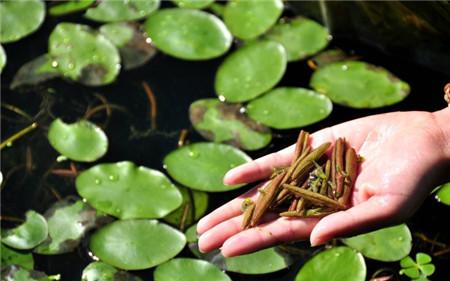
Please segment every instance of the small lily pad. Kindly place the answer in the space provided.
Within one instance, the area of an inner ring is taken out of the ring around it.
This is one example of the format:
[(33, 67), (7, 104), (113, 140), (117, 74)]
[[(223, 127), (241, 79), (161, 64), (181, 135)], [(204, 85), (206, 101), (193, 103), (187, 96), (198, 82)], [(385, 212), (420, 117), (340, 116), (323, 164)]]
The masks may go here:
[(255, 38), (267, 31), (270, 27), (274, 25), (281, 14), (283, 9), (283, 4), (282, 0), (230, 0), (226, 6), (224, 14), (224, 20), (227, 26), (230, 30), (232, 34), (241, 39), (245, 39), (246, 40)]
[(68, 23), (60, 23), (55, 28), (51, 34), (49, 40), (49, 53), (53, 59), (52, 65), (60, 71), (64, 76), (89, 86), (97, 86), (107, 84), (113, 82), (120, 70), (120, 57), (117, 49), (105, 36), (85, 25)]
[(225, 270), (245, 274), (264, 274), (278, 271), (288, 267), (294, 262), (289, 255), (280, 251), (276, 247), (273, 247), (262, 250), (256, 252), (244, 255), (229, 258), (225, 258)]
[(140, 168), (131, 162), (124, 161), (116, 163), (100, 164), (82, 172), (76, 179), (76, 186), (78, 193), (97, 209), (114, 216), (122, 219), (139, 218), (160, 218), (165, 216), (180, 206), (182, 202), (182, 197), (180, 193), (177, 189), (164, 174), (159, 171), (140, 166)]
[(343, 246), (344, 247), (335, 247), (321, 252), (306, 262), (297, 274), (295, 281), (308, 281), (312, 280), (319, 281), (327, 281), (331, 280), (338, 281), (364, 281), (366, 277), (366, 266), (362, 255), (351, 248)]
[(48, 239), (34, 249), (34, 252), (39, 254), (52, 255), (66, 253), (70, 252), (77, 247), (81, 239), (87, 231), (95, 227), (100, 219), (105, 218), (104, 216), (97, 213), (96, 210), (91, 207), (80, 200), (73, 202), (70, 200), (66, 200), (55, 203), (45, 214), (48, 224)]
[(205, 213), (207, 209), (208, 203), (208, 194), (201, 191), (191, 190), (187, 188), (183, 187), (178, 187), (178, 188), (182, 195), (182, 202), (181, 206), (171, 213), (164, 217), (164, 221), (177, 226), (181, 226), (181, 221), (183, 220), (183, 216), (185, 216), (184, 226), (189, 226), (202, 217)]
[(6, 55), (2, 46), (0, 44), (0, 75), (2, 71), (5, 65), (6, 65), (7, 59)]
[(320, 68), (314, 72), (310, 82), (311, 87), (317, 91), (326, 95), (334, 102), (346, 106), (357, 108), (376, 108), (391, 105), (400, 102), (409, 94), (410, 88), (408, 84), (400, 80), (388, 71), (386, 69), (363, 62), (355, 61), (342, 61), (326, 65)]
[(250, 161), (252, 159), (241, 151), (229, 145), (212, 143), (196, 143), (184, 146), (177, 149), (168, 154), (164, 159), (164, 163), (170, 176), (180, 183), (193, 189), (212, 192), (218, 192), (227, 191), (241, 187), (243, 185), (233, 185), (231, 186), (223, 184), (223, 178), (226, 172), (232, 168)]
[(161, 223), (156, 220), (133, 219), (135, 220), (121, 220), (111, 223), (99, 230), (91, 237), (90, 246), (92, 252), (104, 262), (119, 268), (129, 270), (134, 270), (150, 268), (166, 261), (177, 255), (184, 247), (186, 242), (184, 234), (169, 226)]
[(307, 89), (301, 88), (292, 88), (284, 87), (274, 89), (252, 101), (247, 105), (246, 111), (249, 117), (270, 127), (278, 129), (288, 129), (306, 126), (317, 122), (327, 117), (332, 112), (332, 104), (328, 97)]
[(43, 216), (38, 213), (31, 210), (26, 213), (26, 219), (24, 223), (15, 228), (6, 230), (2, 232), (1, 242), (13, 248), (22, 250), (27, 249), (31, 249), (38, 245), (46, 239), (48, 234), (48, 229), (47, 222)]
[(436, 199), (440, 202), (447, 205), (450, 205), (450, 183), (446, 183), (439, 188), (436, 194)]
[(37, 0), (15, 0), (13, 1), (4, 1), (0, 2), (0, 27), (0, 43), (7, 43), (16, 41), (36, 31), (43, 22), (45, 15), (45, 5), (43, 1)]
[(280, 44), (273, 41), (256, 41), (249, 44), (236, 51), (226, 58), (217, 71), (215, 79), (215, 89), (220, 99), (230, 102), (241, 102), (250, 100), (260, 95), (270, 89), (280, 81), (286, 69), (287, 62), (285, 48)]
[(42, 272), (24, 268), (20, 266), (15, 265), (11, 265), (6, 267), (2, 267), (1, 274), (2, 280), (7, 281), (45, 281), (60, 280), (60, 274), (49, 276)]
[(86, 266), (83, 270), (81, 280), (84, 281), (141, 281), (142, 279), (138, 277), (132, 275), (125, 271), (119, 270), (112, 266), (102, 262), (93, 262)]
[(202, 9), (207, 7), (212, 4), (215, 0), (172, 0), (177, 6), (181, 8), (198, 9)]
[(152, 39), (155, 46), (164, 52), (170, 55), (181, 59), (192, 60), (203, 60), (217, 57), (227, 52), (231, 45), (232, 41), (232, 37), (226, 27), (220, 19), (213, 15), (199, 10), (175, 8), (164, 9), (157, 12), (147, 19), (144, 26), (146, 31)]
[(144, 1), (140, 0), (102, 0), (98, 6), (88, 9), (85, 14), (85, 17), (89, 19), (101, 22), (114, 22), (129, 21), (141, 19), (146, 17), (159, 8), (160, 0), (148, 0)]
[(67, 124), (58, 118), (53, 121), (50, 125), (48, 133), (48, 139), (53, 148), (66, 157), (75, 161), (90, 162), (96, 161), (106, 153), (108, 146), (108, 141), (107, 137), (101, 128), (90, 122), (85, 120), (82, 120), (72, 124)]
[(196, 130), (205, 138), (217, 142), (224, 142), (246, 150), (254, 150), (262, 148), (269, 144), (272, 138), (270, 129), (252, 120), (242, 113), (242, 105), (238, 104), (233, 104), (223, 103), (216, 99), (201, 99), (191, 104), (189, 110), (191, 122)]
[(299, 60), (314, 54), (326, 47), (329, 41), (330, 36), (326, 28), (314, 21), (303, 17), (297, 17), (295, 19), (284, 21), (276, 25), (266, 34), (266, 38), (279, 42), (285, 47), (288, 61), (292, 61)]
[(34, 261), (33, 257), (31, 253), (24, 253), (15, 251), (6, 246), (2, 243), (1, 246), (1, 266), (2, 268), (10, 265), (19, 265), (24, 268), (27, 269), (33, 269), (34, 265)]
[(329, 49), (322, 51), (314, 56), (309, 60), (308, 61), (308, 65), (312, 68), (314, 69), (319, 68), (332, 63), (342, 61), (357, 60), (358, 56), (351, 56), (347, 54), (341, 49), (337, 48), (333, 48), (335, 49)]
[(16, 89), (20, 87), (31, 87), (49, 80), (58, 77), (63, 76), (56, 67), (54, 67), (55, 64), (52, 59), (47, 53), (43, 55), (39, 56), (21, 66), (17, 73), (16, 73), (10, 86), (11, 89)]
[(188, 243), (193, 243), (198, 241), (197, 230), (196, 232), (197, 224), (195, 224), (191, 226), (185, 231), (185, 236)]
[(64, 1), (63, 3), (54, 5), (49, 8), (49, 14), (52, 16), (59, 16), (68, 14), (84, 10), (90, 7), (95, 1), (96, 0), (70, 0), (68, 1)]
[(230, 277), (219, 269), (219, 268), (209, 262), (196, 259), (186, 258), (176, 258), (158, 266), (154, 272), (154, 281), (177, 281), (181, 280), (186, 281), (196, 281), (200, 280), (217, 281), (231, 281)]
[(406, 224), (403, 224), (385, 228), (364, 234), (356, 236), (350, 238), (342, 239), (343, 243), (359, 251), (366, 257), (377, 260), (388, 262), (397, 261), (408, 255), (410, 253), (412, 246), (412, 239), (410, 231)]

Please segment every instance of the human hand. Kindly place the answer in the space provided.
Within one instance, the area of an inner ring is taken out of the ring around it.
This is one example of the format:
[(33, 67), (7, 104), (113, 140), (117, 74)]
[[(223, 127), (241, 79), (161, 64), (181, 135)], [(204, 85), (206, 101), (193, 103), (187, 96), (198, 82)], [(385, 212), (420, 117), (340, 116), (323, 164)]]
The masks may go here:
[[(240, 205), (244, 199), (250, 197), (254, 199), (258, 196), (257, 187), (222, 206), (200, 220), (197, 227), (199, 237), (199, 247), (202, 252), (207, 252), (220, 247), (224, 256), (234, 256), (258, 250), (279, 243), (310, 238), (311, 246), (322, 244), (335, 237), (364, 232), (371, 229), (402, 222), (412, 215), (429, 193), (432, 188), (446, 180), (444, 170), (450, 168), (450, 108), (433, 113), (423, 112), (400, 112), (377, 115), (354, 120), (319, 131), (311, 135), (311, 144), (313, 148), (325, 142), (333, 142), (341, 136), (365, 159), (361, 164), (354, 188), (349, 209), (331, 214), (322, 218), (293, 218), (279, 217), (275, 214), (267, 214), (259, 226), (245, 230), (241, 229), (242, 214)], [(254, 161), (230, 170), (223, 179), (226, 184), (248, 183), (268, 178), (275, 167), (282, 167), (290, 165), (294, 145), (278, 152), (270, 154)]]

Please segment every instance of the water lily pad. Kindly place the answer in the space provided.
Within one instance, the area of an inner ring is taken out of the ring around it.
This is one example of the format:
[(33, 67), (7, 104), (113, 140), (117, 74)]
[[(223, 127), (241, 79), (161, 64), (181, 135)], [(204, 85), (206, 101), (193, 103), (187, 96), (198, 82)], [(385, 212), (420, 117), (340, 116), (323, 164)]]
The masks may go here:
[(224, 14), (224, 20), (227, 26), (230, 30), (232, 34), (241, 39), (252, 39), (257, 37), (267, 31), (270, 27), (274, 25), (281, 14), (283, 9), (283, 4), (282, 0), (266, 0), (262, 1), (258, 0), (230, 0), (226, 6)]
[(13, 248), (22, 250), (27, 249), (31, 249), (38, 245), (46, 239), (48, 234), (48, 229), (47, 222), (43, 216), (38, 213), (31, 210), (26, 213), (26, 219), (24, 223), (15, 228), (6, 230), (2, 232), (1, 242)]
[(6, 65), (7, 59), (6, 55), (2, 46), (0, 44), (0, 73), (1, 73), (5, 65)]
[(252, 101), (247, 105), (246, 111), (249, 117), (268, 126), (278, 129), (287, 129), (301, 127), (315, 123), (327, 117), (332, 112), (332, 103), (327, 97), (310, 90), (302, 88), (294, 88), (284, 87), (274, 89)]
[(20, 87), (31, 87), (49, 80), (58, 77), (63, 76), (56, 67), (53, 67), (55, 64), (52, 59), (47, 53), (43, 55), (39, 56), (21, 66), (17, 73), (16, 73), (10, 86), (11, 89), (16, 89)]
[(183, 226), (189, 226), (202, 217), (205, 213), (207, 209), (208, 203), (208, 194), (204, 192), (200, 191), (193, 190), (183, 187), (178, 187), (178, 188), (182, 195), (182, 202), (181, 206), (172, 212), (168, 215), (164, 217), (164, 220), (169, 223), (180, 227), (184, 216)]
[(406, 224), (403, 224), (385, 228), (364, 234), (356, 236), (350, 238), (342, 239), (343, 243), (359, 251), (366, 257), (377, 260), (386, 262), (397, 261), (408, 255), (410, 253), (412, 246), (412, 239), (410, 231)]
[(92, 162), (100, 158), (106, 153), (108, 146), (108, 141), (107, 137), (101, 128), (90, 122), (85, 120), (82, 120), (72, 124), (67, 124), (58, 118), (53, 121), (50, 125), (48, 133), (48, 139), (53, 148), (66, 157), (75, 161)]
[(2, 244), (1, 245), (1, 266), (2, 268), (10, 265), (19, 265), (24, 268), (27, 269), (33, 269), (34, 265), (34, 261), (33, 257), (31, 253), (24, 253), (15, 251), (12, 249)]
[(154, 220), (135, 219), (133, 220), (119, 220), (108, 225), (97, 231), (91, 238), (90, 247), (94, 254), (104, 262), (119, 268), (129, 270), (134, 270), (150, 268), (166, 261), (177, 255), (184, 247), (186, 242), (184, 234), (169, 226)]
[(288, 61), (292, 61), (299, 60), (312, 55), (316, 53), (327, 46), (330, 36), (326, 28), (314, 21), (303, 17), (297, 17), (295, 19), (284, 21), (274, 26), (266, 36), (266, 38), (279, 42), (285, 47)]
[(388, 71), (386, 69), (363, 62), (355, 61), (342, 61), (323, 66), (313, 73), (310, 83), (311, 87), (317, 91), (326, 95), (334, 102), (346, 106), (357, 108), (376, 108), (391, 105), (401, 101), (409, 94), (410, 88), (408, 84), (400, 80)]
[(52, 16), (59, 16), (68, 14), (84, 10), (90, 7), (95, 1), (96, 0), (69, 0), (69, 1), (62, 2), (64, 3), (54, 5), (49, 8), (49, 14)]
[(209, 262), (196, 259), (186, 258), (176, 258), (178, 259), (173, 259), (165, 263), (158, 266), (154, 272), (154, 280), (157, 281), (179, 281), (177, 280), (190, 281), (206, 280), (211, 281), (231, 281), (230, 277), (219, 269), (219, 268)]
[(64, 200), (54, 204), (45, 214), (48, 224), (48, 238), (44, 242), (34, 249), (34, 252), (41, 254), (49, 255), (60, 254), (70, 252), (77, 247), (81, 239), (87, 231), (91, 229), (97, 225), (101, 219), (106, 219), (103, 215), (98, 214), (95, 209), (94, 209), (80, 200), (73, 202), (70, 200)]
[(0, 2), (0, 26), (2, 27), (0, 30), (0, 43), (7, 43), (16, 41), (36, 31), (42, 23), (45, 16), (45, 6), (43, 1), (37, 0), (16, 0), (12, 1), (4, 1)]
[(212, 4), (215, 0), (172, 0), (178, 7), (183, 8), (198, 9), (202, 9), (207, 7)]
[(81, 280), (84, 281), (141, 281), (142, 279), (138, 277), (132, 275), (125, 271), (119, 270), (112, 266), (102, 262), (93, 262), (86, 266), (83, 270)]
[(227, 191), (241, 187), (243, 185), (235, 185), (229, 186), (223, 184), (223, 178), (226, 172), (232, 168), (250, 161), (252, 159), (243, 152), (229, 145), (212, 143), (195, 143), (178, 148), (167, 155), (164, 160), (168, 173), (177, 181), (193, 189), (212, 192), (216, 192)]
[(148, 0), (144, 1), (140, 0), (102, 0), (98, 6), (88, 9), (85, 14), (85, 17), (95, 21), (104, 22), (114, 22), (129, 21), (141, 19), (146, 17), (159, 8), (160, 0)]
[(188, 243), (198, 242), (196, 241), (198, 241), (197, 230), (196, 232), (197, 224), (195, 224), (191, 226), (185, 231), (185, 236)]
[(242, 105), (238, 104), (233, 104), (223, 103), (216, 99), (203, 99), (192, 103), (189, 110), (191, 122), (196, 130), (205, 138), (217, 142), (224, 142), (248, 150), (254, 150), (262, 148), (269, 144), (272, 138), (270, 129), (252, 120), (242, 113)]
[(20, 266), (15, 265), (11, 265), (6, 267), (2, 267), (1, 274), (2, 280), (7, 281), (43, 281), (60, 280), (60, 274), (49, 276), (42, 272), (24, 268)]
[(358, 56), (351, 56), (345, 53), (342, 49), (336, 48), (332, 49), (329, 49), (322, 51), (308, 60), (308, 64), (311, 68), (316, 69), (332, 63), (340, 61), (357, 60)]
[(236, 51), (226, 58), (217, 71), (215, 79), (215, 89), (221, 100), (225, 100), (229, 102), (241, 102), (250, 100), (265, 92), (270, 89), (280, 81), (286, 69), (287, 62), (285, 49), (281, 44), (271, 41), (258, 41), (249, 44)]
[(436, 199), (440, 202), (447, 205), (450, 205), (450, 183), (446, 183), (439, 188), (436, 194)]
[(49, 40), (49, 53), (53, 59), (52, 63), (64, 76), (89, 86), (97, 86), (112, 83), (120, 71), (120, 57), (117, 49), (105, 36), (85, 25), (66, 23), (60, 23), (55, 28), (51, 34)]
[(352, 249), (347, 247), (334, 247), (318, 254), (304, 264), (297, 275), (295, 281), (308, 281), (312, 280), (319, 281), (327, 281), (331, 280), (338, 281), (364, 281), (366, 276), (366, 267), (363, 256), (359, 253)]
[(252, 253), (244, 255), (229, 258), (225, 258), (225, 270), (245, 274), (264, 274), (278, 271), (282, 269), (286, 268), (291, 265), (293, 261), (289, 255), (278, 250), (277, 247), (272, 247)]
[(213, 15), (202, 11), (189, 9), (173, 8), (171, 9), (164, 9), (157, 12), (147, 19), (144, 26), (156, 47), (162, 51), (170, 55), (181, 59), (192, 60), (203, 60), (217, 57), (227, 52), (231, 45), (232, 41), (232, 37), (226, 27), (220, 19)]
[(180, 206), (182, 202), (182, 197), (180, 193), (177, 189), (164, 174), (159, 171), (140, 166), (140, 168), (131, 162), (124, 161), (124, 162), (105, 164), (100, 164), (82, 172), (76, 179), (76, 186), (78, 193), (97, 209), (114, 216), (122, 219), (137, 218), (159, 218), (163, 217)]

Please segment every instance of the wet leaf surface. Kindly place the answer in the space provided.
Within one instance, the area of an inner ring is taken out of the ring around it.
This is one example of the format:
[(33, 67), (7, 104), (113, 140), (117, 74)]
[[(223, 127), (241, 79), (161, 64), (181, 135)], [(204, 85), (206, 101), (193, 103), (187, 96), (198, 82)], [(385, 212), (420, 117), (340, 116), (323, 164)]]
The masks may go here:
[(116, 163), (100, 164), (82, 172), (76, 179), (76, 187), (79, 194), (98, 210), (122, 219), (139, 218), (160, 218), (165, 216), (180, 206), (182, 202), (182, 196), (178, 190), (162, 172), (137, 165), (131, 162), (124, 161)]
[(58, 280), (60, 279), (60, 275), (47, 276), (46, 274), (42, 272), (24, 268), (19, 266), (12, 265), (2, 268), (1, 272), (2, 280), (7, 281), (45, 281)]
[(1, 242), (13, 248), (22, 250), (27, 249), (31, 249), (38, 245), (46, 239), (48, 234), (48, 229), (47, 222), (43, 216), (36, 212), (31, 210), (26, 213), (26, 218), (25, 222), (15, 228), (9, 229), (2, 231)]
[(207, 7), (211, 5), (214, 1), (215, 0), (172, 0), (177, 6), (181, 8), (198, 9), (202, 9)]
[(188, 243), (190, 243), (198, 241), (197, 230), (196, 232), (197, 224), (195, 224), (191, 226), (185, 231), (185, 236)]
[(84, 281), (141, 281), (142, 279), (133, 275), (128, 273), (129, 272), (119, 270), (112, 266), (102, 262), (92, 262), (83, 269), (81, 280)]
[(440, 187), (436, 194), (436, 199), (440, 202), (447, 205), (450, 205), (450, 183), (446, 183)]
[(196, 281), (200, 280), (217, 281), (231, 281), (230, 277), (229, 277), (217, 267), (209, 262), (196, 259), (184, 258), (176, 258), (158, 266), (154, 272), (154, 277), (155, 281), (176, 281), (180, 280), (187, 281)]
[(33, 269), (34, 265), (34, 261), (33, 257), (31, 253), (25, 253), (16, 251), (2, 244), (1, 245), (1, 267), (3, 268), (12, 265), (18, 265), (26, 269)]
[(54, 5), (49, 8), (49, 14), (52, 16), (60, 16), (72, 13), (81, 11), (86, 9), (96, 2), (94, 1), (96, 0), (68, 0), (70, 1), (66, 1), (63, 3)]
[(145, 1), (139, 0), (102, 0), (98, 6), (88, 9), (85, 14), (85, 17), (89, 19), (101, 22), (114, 22), (129, 21), (141, 19), (146, 17), (159, 8), (160, 0), (149, 0)]
[(25, 87), (32, 87), (49, 80), (58, 77), (62, 76), (58, 69), (52, 66), (53, 59), (47, 54), (39, 56), (23, 65), (18, 71), (15, 75), (11, 84), (10, 88), (14, 90), (18, 88)]

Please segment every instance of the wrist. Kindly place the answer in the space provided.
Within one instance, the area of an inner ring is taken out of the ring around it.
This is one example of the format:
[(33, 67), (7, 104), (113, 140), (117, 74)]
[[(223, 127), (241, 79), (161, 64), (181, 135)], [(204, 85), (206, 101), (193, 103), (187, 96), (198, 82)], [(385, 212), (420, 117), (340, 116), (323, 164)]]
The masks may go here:
[(434, 112), (433, 113), (435, 120), (441, 131), (442, 135), (442, 142), (443, 150), (445, 153), (445, 158), (450, 161), (450, 106), (448, 107), (438, 111)]

